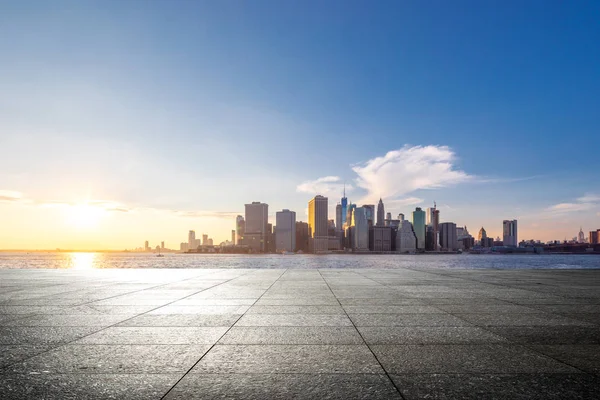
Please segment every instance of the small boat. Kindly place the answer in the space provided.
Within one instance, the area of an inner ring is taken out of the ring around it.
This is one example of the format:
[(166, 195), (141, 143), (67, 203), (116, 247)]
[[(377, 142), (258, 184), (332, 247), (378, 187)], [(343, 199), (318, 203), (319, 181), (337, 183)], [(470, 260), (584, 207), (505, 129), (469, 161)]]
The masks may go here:
[(164, 255), (160, 253), (160, 249), (159, 248), (159, 253), (155, 256), (160, 257), (164, 257)]

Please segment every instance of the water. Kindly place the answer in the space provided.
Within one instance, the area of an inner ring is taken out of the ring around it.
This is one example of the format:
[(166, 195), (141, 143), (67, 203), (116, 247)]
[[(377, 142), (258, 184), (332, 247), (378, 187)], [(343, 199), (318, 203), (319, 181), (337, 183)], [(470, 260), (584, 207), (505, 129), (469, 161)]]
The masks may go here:
[(428, 255), (274, 255), (180, 254), (166, 254), (162, 257), (158, 257), (154, 254), (138, 253), (0, 253), (0, 269), (21, 269), (30, 268), (53, 269), (74, 269), (78, 270), (108, 268), (292, 268), (308, 269), (321, 268), (437, 268), (492, 269), (587, 269), (600, 268), (600, 256), (596, 255), (472, 255), (466, 254)]

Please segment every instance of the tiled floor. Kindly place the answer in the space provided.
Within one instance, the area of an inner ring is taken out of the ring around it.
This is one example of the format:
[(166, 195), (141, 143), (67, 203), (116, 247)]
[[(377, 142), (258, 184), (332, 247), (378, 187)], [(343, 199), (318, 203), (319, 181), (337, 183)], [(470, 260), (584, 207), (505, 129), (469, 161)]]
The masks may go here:
[(600, 270), (527, 270), (325, 269), (319, 270), (241, 269), (141, 270), (0, 270), (0, 399), (92, 399), (111, 398), (134, 399), (206, 399), (217, 398), (282, 399), (418, 399), (495, 398), (518, 399), (596, 399), (600, 397)]

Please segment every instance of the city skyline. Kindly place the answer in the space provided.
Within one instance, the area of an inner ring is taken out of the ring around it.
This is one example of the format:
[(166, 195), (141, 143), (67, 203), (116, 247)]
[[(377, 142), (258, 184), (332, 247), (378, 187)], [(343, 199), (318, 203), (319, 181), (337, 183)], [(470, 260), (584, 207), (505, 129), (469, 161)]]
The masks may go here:
[(118, 249), (139, 247), (143, 240), (176, 244), (190, 228), (209, 233), (217, 243), (231, 238), (232, 219), (244, 213), (243, 202), (261, 199), (269, 203), (268, 223), (275, 224), (275, 210), (292, 209), (306, 222), (306, 199), (319, 194), (336, 200), (328, 203), (331, 219), (343, 188), (355, 204), (374, 204), (383, 197), (387, 209), (410, 215), (416, 206), (424, 210), (436, 201), (444, 220), (479, 229), (483, 225), (491, 237), (503, 236), (502, 220), (519, 220), (519, 238), (561, 240), (600, 227), (600, 197), (596, 169), (588, 167), (600, 147), (600, 82), (598, 4), (589, 2), (574, 5), (561, 2), (494, 4), (473, 1), (429, 7), (417, 3), (381, 2), (378, 7), (367, 7), (361, 2), (307, 2), (300, 8), (281, 2), (258, 1), (236, 7), (220, 2), (180, 2), (176, 8), (164, 2), (150, 2), (142, 9), (133, 2), (30, 1), (0, 3), (0, 60), (4, 67), (0, 82), (0, 249)]

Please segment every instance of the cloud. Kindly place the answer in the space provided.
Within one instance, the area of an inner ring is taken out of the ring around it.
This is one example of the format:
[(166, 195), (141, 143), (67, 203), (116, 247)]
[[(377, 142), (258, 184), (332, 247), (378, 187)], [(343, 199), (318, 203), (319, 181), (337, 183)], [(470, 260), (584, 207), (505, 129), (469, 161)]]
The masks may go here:
[(23, 197), (22, 193), (16, 191), (6, 190), (0, 190), (0, 202), (15, 202), (22, 201)]
[(228, 211), (210, 211), (206, 210), (196, 211), (181, 211), (171, 210), (174, 214), (181, 217), (198, 218), (207, 218), (230, 219), (234, 219), (241, 214), (240, 212)]
[(549, 214), (554, 215), (570, 213), (575, 212), (588, 211), (597, 207), (600, 206), (600, 195), (594, 194), (587, 194), (583, 196), (578, 198), (573, 202), (568, 202), (560, 203), (547, 207), (544, 211)]
[[(341, 197), (344, 189), (344, 183), (339, 176), (326, 176), (310, 181), (306, 181), (300, 184), (296, 188), (297, 192), (313, 194), (319, 194), (327, 196), (330, 195)], [(352, 191), (353, 187), (352, 185), (345, 185), (346, 192)]]
[(421, 189), (432, 189), (446, 187), (475, 180), (474, 176), (455, 168), (456, 155), (448, 146), (430, 146), (405, 146), (397, 150), (390, 151), (383, 156), (374, 158), (364, 163), (353, 166), (352, 170), (357, 174), (356, 182), (358, 186), (368, 191), (362, 202), (372, 202), (380, 197), (393, 199)]

